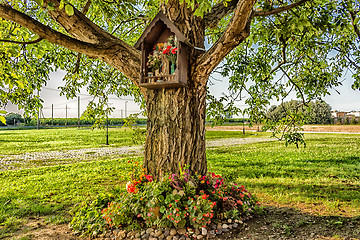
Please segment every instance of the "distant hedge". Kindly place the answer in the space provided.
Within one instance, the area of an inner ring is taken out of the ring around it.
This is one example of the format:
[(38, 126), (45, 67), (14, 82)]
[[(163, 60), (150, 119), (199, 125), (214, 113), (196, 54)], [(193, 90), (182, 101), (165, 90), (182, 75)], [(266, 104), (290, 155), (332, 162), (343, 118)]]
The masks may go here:
[[(40, 119), (40, 123), (41, 125), (52, 126), (52, 125), (57, 126), (77, 126), (78, 124), (78, 119), (76, 118), (54, 118), (52, 124), (52, 120), (51, 118), (47, 118), (45, 119)], [(109, 125), (123, 125), (125, 122), (123, 118), (110, 118), (109, 121)], [(85, 126), (83, 125), (88, 125), (90, 126), (94, 124), (96, 120), (88, 120), (80, 119), (80, 125)], [(25, 124), (28, 126), (36, 126), (37, 124), (37, 119), (32, 119)], [(137, 119), (136, 122), (138, 124), (146, 124), (147, 120), (142, 118), (141, 119)]]
[[(244, 123), (248, 123), (249, 121), (249, 119), (247, 118), (225, 118), (224, 120), (223, 118), (223, 123), (221, 124), (228, 125), (238, 125)], [(207, 121), (207, 123), (212, 123), (212, 121)]]

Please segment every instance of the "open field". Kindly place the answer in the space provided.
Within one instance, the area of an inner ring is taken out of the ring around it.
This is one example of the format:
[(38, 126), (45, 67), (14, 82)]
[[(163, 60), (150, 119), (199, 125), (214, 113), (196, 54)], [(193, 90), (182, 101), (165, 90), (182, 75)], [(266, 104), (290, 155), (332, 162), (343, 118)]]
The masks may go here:
[[(306, 134), (307, 147), (298, 149), (292, 146), (286, 148), (284, 143), (276, 141), (246, 144), (237, 146), (220, 146), (210, 147), (207, 151), (209, 170), (244, 184), (250, 191), (255, 193), (263, 204), (272, 206), (266, 216), (261, 216), (249, 222), (249, 230), (239, 233), (232, 239), (241, 239), (244, 235), (259, 236), (245, 239), (269, 239), (263, 236), (275, 235), (274, 239), (345, 239), (360, 239), (360, 206), (360, 136), (356, 134)], [(38, 232), (46, 229), (56, 236), (64, 235), (62, 239), (75, 239), (70, 233), (66, 234), (64, 225), (69, 219), (69, 209), (80, 201), (92, 199), (98, 194), (114, 189), (124, 187), (124, 183), (128, 180), (129, 158), (118, 157), (89, 160), (85, 163), (77, 162), (61, 166), (46, 166), (13, 171), (0, 171), (0, 239), (27, 237), (22, 239), (55, 239), (47, 236), (40, 237)], [(18, 154), (33, 150), (37, 151), (99, 147), (96, 142), (104, 137), (104, 131), (92, 135), (90, 130), (65, 129), (57, 130), (8, 131), (0, 131), (1, 154)], [(110, 147), (125, 144), (132, 145), (130, 132), (119, 129), (112, 129), (113, 140)], [(242, 132), (225, 132), (209, 131), (206, 139), (215, 139), (243, 137)], [(268, 133), (251, 133), (244, 138), (267, 137)], [(300, 230), (308, 237), (297, 238)], [(141, 157), (131, 157), (141, 162)], [(316, 235), (310, 236), (311, 230)], [(86, 130), (91, 133), (86, 135)], [(262, 236), (259, 231), (264, 232)]]

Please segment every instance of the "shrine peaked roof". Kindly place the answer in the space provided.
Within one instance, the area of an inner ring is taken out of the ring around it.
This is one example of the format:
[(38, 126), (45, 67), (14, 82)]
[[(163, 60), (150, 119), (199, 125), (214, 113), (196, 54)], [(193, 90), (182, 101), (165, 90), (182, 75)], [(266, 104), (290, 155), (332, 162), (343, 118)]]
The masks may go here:
[(141, 43), (145, 41), (146, 43), (147, 39), (152, 39), (154, 35), (158, 35), (159, 26), (166, 26), (173, 33), (174, 33), (178, 41), (183, 42), (189, 45), (190, 45), (183, 34), (178, 29), (165, 15), (165, 14), (160, 11), (151, 22), (145, 29), (143, 33), (135, 44), (134, 46), (135, 48), (140, 50)]

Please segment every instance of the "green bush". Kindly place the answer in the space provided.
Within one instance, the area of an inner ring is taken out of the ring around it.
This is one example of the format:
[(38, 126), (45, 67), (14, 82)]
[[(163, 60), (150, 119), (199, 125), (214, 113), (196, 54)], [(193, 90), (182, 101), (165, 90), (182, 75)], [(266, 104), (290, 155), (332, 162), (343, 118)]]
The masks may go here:
[[(71, 224), (76, 233), (82, 233), (86, 235), (94, 235), (106, 230), (105, 224), (109, 228), (140, 229), (146, 227), (155, 227), (182, 228), (186, 227), (195, 228), (205, 227), (218, 220), (235, 219), (242, 216), (256, 213), (260, 208), (256, 198), (249, 193), (244, 187), (227, 181), (220, 176), (213, 173), (209, 173), (205, 175), (190, 176), (187, 170), (180, 173), (168, 175), (158, 181), (153, 181), (153, 177), (146, 174), (138, 168), (138, 163), (135, 163), (136, 167), (132, 171), (133, 180), (126, 183), (126, 192), (122, 192), (104, 207), (103, 203), (95, 207), (91, 204), (78, 210)], [(101, 205), (103, 208), (100, 215)]]
[(101, 194), (93, 201), (91, 203), (83, 202), (74, 208), (71, 213), (74, 216), (70, 224), (71, 227), (75, 234), (78, 234), (90, 236), (95, 236), (105, 231), (106, 226), (107, 227), (106, 223), (102, 217), (101, 210), (108, 206), (108, 203), (114, 200), (114, 195), (110, 194)]

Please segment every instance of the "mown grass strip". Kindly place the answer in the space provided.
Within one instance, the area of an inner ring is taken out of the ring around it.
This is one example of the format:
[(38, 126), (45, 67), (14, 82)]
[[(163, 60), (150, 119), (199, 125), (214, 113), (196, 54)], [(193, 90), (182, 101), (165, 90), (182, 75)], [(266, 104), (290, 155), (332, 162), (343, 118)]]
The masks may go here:
[[(135, 144), (132, 137), (133, 133), (131, 129), (117, 128), (109, 128), (109, 146), (106, 146), (105, 130), (84, 128), (62, 128), (60, 129), (44, 129), (36, 130), (32, 129), (26, 130), (0, 130), (0, 142), (1, 146), (0, 151), (0, 155), (18, 154), (25, 153), (51, 151), (67, 150), (88, 148), (111, 147), (131, 146)], [(264, 136), (268, 136), (268, 133), (264, 133), (246, 132), (245, 136), (241, 131), (208, 131), (206, 134), (206, 139), (211, 140), (225, 138), (244, 138)]]

